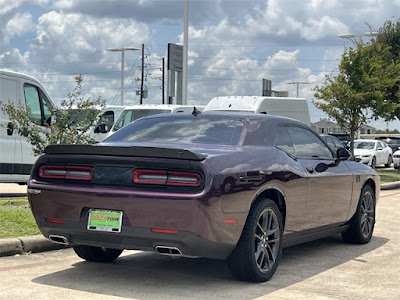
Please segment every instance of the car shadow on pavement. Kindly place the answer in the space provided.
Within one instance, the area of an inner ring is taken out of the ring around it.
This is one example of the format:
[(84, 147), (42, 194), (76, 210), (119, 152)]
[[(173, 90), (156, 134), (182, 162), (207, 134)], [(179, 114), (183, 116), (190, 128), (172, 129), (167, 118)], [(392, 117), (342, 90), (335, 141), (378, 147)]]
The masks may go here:
[[(384, 246), (390, 239), (374, 236), (370, 243), (363, 245), (344, 244), (339, 236), (335, 236), (284, 249), (281, 261), (277, 271), (270, 281), (260, 284), (256, 284), (237, 281), (232, 277), (224, 261), (207, 259), (171, 258), (153, 253), (143, 252), (122, 256), (114, 262), (105, 264), (85, 262), (84, 261), (73, 264), (70, 268), (33, 279), (35, 283), (98, 294), (128, 298), (145, 299), (202, 298), (219, 299), (253, 299), (305, 280), (335, 267), (351, 261), (361, 264), (368, 263), (360, 256)], [(338, 281), (344, 279), (338, 275)]]

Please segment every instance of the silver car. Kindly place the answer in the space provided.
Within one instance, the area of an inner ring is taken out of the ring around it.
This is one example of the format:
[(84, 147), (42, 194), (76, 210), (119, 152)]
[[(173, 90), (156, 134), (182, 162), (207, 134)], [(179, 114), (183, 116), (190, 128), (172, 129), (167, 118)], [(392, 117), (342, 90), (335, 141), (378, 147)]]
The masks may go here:
[(361, 139), (354, 141), (354, 151), (355, 161), (368, 165), (374, 168), (378, 165), (385, 165), (385, 167), (390, 167), (393, 161), (393, 157), (392, 150), (385, 142), (378, 140), (371, 140)]

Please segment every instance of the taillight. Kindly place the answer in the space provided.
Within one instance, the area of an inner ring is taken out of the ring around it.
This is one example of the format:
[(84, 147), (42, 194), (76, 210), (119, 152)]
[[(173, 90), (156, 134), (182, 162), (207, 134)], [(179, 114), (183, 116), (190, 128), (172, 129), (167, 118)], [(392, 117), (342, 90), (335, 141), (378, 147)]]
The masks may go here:
[(182, 186), (186, 186), (197, 187), (201, 185), (201, 178), (198, 173), (188, 172), (181, 172), (161, 170), (148, 170), (136, 169), (133, 174), (133, 182), (137, 184), (146, 184), (163, 185)]
[(43, 178), (69, 179), (72, 180), (81, 180), (90, 181), (92, 178), (92, 167), (70, 166), (41, 166), (39, 169), (39, 176)]

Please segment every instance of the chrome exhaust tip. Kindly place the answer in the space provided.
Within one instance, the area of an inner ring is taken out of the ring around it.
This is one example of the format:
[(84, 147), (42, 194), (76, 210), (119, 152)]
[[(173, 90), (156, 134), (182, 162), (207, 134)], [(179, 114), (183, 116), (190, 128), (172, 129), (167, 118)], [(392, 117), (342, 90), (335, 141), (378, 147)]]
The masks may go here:
[(156, 246), (155, 248), (156, 252), (162, 255), (175, 256), (182, 256), (182, 253), (180, 249), (176, 247), (164, 246)]
[(54, 243), (65, 245), (69, 245), (68, 239), (66, 237), (57, 235), (49, 235), (49, 239)]

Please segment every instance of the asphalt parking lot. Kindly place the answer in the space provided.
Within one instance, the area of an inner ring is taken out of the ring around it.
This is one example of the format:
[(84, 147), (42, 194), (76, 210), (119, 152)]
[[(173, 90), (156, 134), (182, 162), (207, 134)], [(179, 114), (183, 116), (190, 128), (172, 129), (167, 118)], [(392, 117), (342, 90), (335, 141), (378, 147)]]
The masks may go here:
[(383, 191), (377, 207), (377, 222), (374, 236), (370, 243), (365, 245), (351, 245), (343, 243), (339, 236), (329, 238), (285, 249), (278, 271), (269, 282), (258, 284), (234, 281), (223, 261), (204, 259), (173, 259), (155, 254), (136, 251), (127, 251), (114, 263), (106, 264), (85, 263), (74, 254), (72, 249), (68, 249), (16, 256), (0, 257), (0, 299), (53, 299), (57, 298), (80, 299), (268, 299), (400, 299), (400, 283), (398, 279), (400, 265), (400, 189)]

